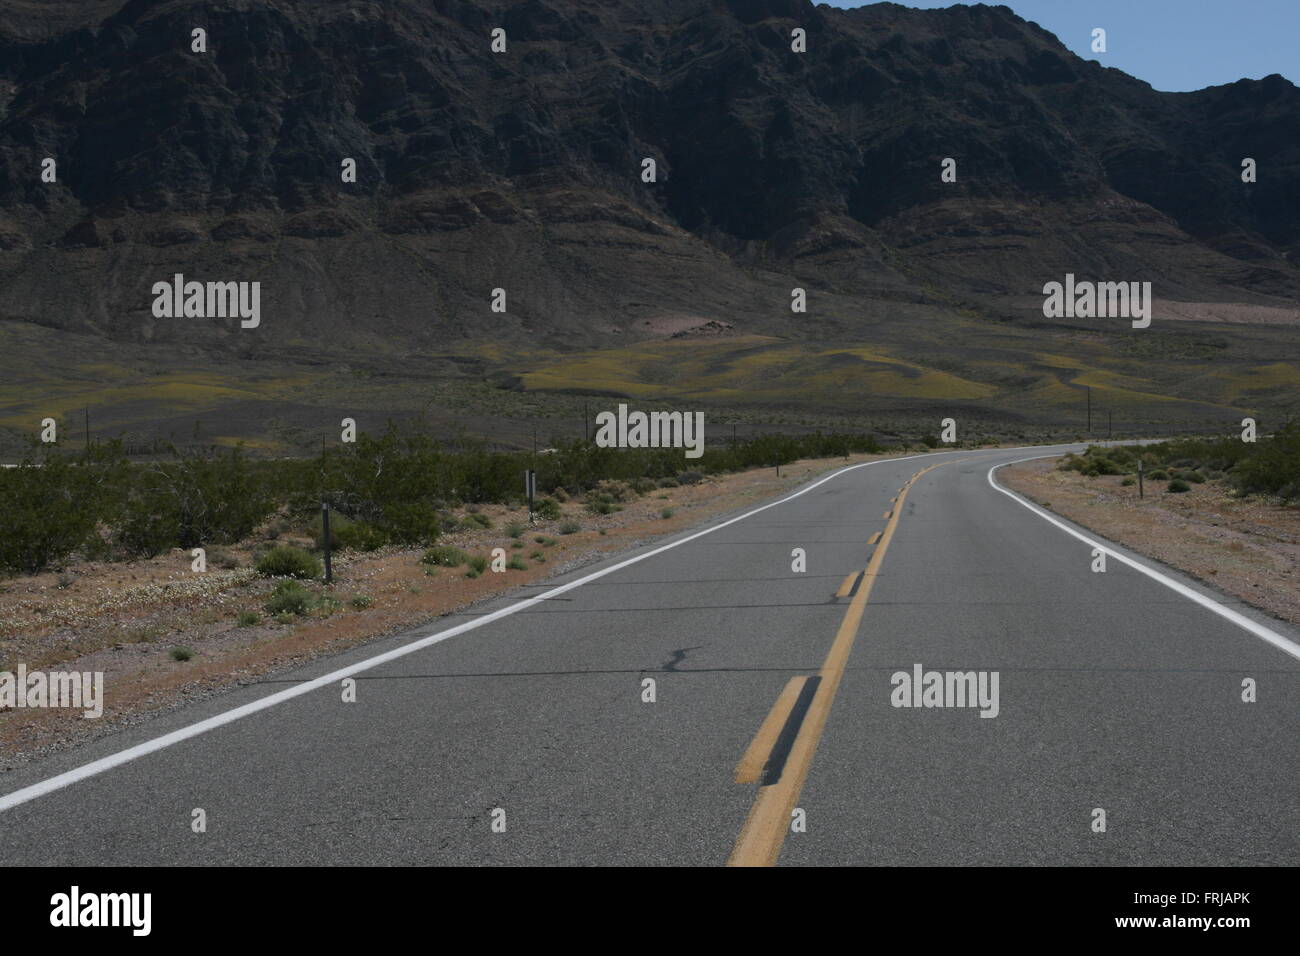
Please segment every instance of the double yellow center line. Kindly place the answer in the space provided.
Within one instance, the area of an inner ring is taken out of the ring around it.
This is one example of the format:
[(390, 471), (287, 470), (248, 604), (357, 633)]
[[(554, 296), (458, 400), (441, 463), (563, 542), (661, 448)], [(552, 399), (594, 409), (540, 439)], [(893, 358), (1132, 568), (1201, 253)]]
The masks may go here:
[[(858, 632), (863, 613), (898, 522), (907, 493), (915, 480), (944, 462), (925, 468), (908, 479), (894, 500), (884, 532), (872, 536), (873, 543), (880, 537), (817, 677), (798, 676), (788, 682), (735, 770), (737, 783), (754, 783), (764, 774), (753, 805), (732, 850), (727, 866), (774, 866), (790, 826), (790, 822)], [(844, 582), (836, 596), (847, 596), (856, 573)]]

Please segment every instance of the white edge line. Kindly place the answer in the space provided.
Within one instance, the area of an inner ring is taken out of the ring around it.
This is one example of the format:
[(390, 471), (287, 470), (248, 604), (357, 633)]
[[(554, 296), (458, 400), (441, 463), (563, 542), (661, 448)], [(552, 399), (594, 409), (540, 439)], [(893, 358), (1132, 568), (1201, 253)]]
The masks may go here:
[(1300, 645), (1280, 634), (1230, 608), (1211, 597), (1192, 589), (1172, 578), (1081, 533), (1018, 494), (1006, 488), (994, 480), (994, 473), (1001, 468), (1028, 461), (1059, 457), (1055, 455), (1040, 455), (994, 465), (987, 473), (988, 483), (995, 489), (1072, 536), (1156, 581), (1224, 618), (1300, 661)]
[(0, 813), (7, 810), (206, 732), (388, 662), (513, 614), (555, 596), (787, 502), (847, 472), (873, 465), (922, 458), (931, 458), (943, 453), (929, 452), (915, 455), (880, 459), (841, 468), (785, 497), (730, 519), (519, 602), (443, 631), (437, 632), (390, 650), (171, 732), (0, 797)]

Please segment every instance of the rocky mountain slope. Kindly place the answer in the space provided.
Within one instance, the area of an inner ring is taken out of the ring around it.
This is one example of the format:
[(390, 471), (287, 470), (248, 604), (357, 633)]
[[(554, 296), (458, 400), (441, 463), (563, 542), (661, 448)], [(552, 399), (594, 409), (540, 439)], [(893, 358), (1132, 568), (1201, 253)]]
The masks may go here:
[[(1300, 376), (1285, 353), (1300, 295), (1300, 90), (1280, 76), (1174, 95), (1069, 53), (1054, 36), (999, 6), (920, 11), (886, 3), (846, 11), (796, 0), (212, 0), (6, 0), (0, 4), (0, 330), (21, 395), (0, 392), (0, 421), (29, 415), (31, 391), (94, 381), (95, 354), (139, 374), (184, 366), (236, 378), (261, 364), (465, 362), (526, 387), (582, 387), (581, 376), (545, 375), (557, 357), (679, 335), (753, 344), (815, 343), (820, 352), (781, 360), (779, 375), (827, 384), (827, 345), (872, 345), (867, 371), (897, 371), (906, 385), (933, 371), (959, 375), (970, 386), (919, 395), (878, 378), (862, 397), (974, 401), (1015, 411), (1034, 387), (1082, 381), (1040, 356), (1081, 337), (1096, 387), (1149, 395), (1230, 407), (1282, 407)], [(1142, 347), (1116, 322), (1043, 319), (1041, 287), (1069, 272), (1085, 279), (1152, 282), (1155, 298), (1181, 304)], [(261, 324), (154, 316), (152, 286), (178, 272), (193, 280), (261, 282)], [(606, 391), (713, 399), (743, 383), (660, 382), (672, 356), (656, 352), (656, 366)], [(1264, 384), (1205, 393), (1206, 350)], [(122, 421), (165, 413), (150, 393)], [(792, 287), (808, 289), (808, 314), (790, 313)], [(1217, 324), (1234, 317), (1247, 332), (1223, 339)], [(1258, 182), (1242, 183), (1242, 158), (1257, 161)], [(940, 181), (943, 158), (957, 160), (957, 182)], [(57, 183), (41, 181), (43, 158), (57, 161)], [(506, 313), (489, 309), (494, 288), (506, 289)], [(206, 30), (207, 52), (191, 51), (193, 29)], [(794, 29), (806, 30), (807, 53), (790, 49)], [(356, 160), (356, 182), (341, 181), (343, 159)], [(1130, 380), (1140, 364), (1154, 367), (1140, 389)], [(491, 51), (493, 29), (505, 30), (506, 52)], [(657, 182), (642, 181), (644, 159), (656, 161)]]

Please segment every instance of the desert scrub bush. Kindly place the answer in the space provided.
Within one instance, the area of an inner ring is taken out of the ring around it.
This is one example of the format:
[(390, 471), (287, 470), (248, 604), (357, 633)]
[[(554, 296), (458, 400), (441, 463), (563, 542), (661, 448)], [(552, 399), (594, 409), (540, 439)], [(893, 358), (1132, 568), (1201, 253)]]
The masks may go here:
[[(1300, 499), (1300, 423), (1292, 423), (1279, 430), (1275, 435), (1258, 441), (1249, 457), (1239, 460), (1231, 472), (1233, 486), (1242, 493), (1261, 493), (1275, 495), (1285, 501)], [(1247, 446), (1243, 441), (1236, 444)]]
[(1123, 486), (1131, 486), (1136, 484), (1136, 479), (1130, 476), (1127, 476), (1122, 479), (1121, 484)]
[(468, 562), (468, 556), (459, 548), (448, 545), (439, 545), (427, 549), (421, 557), (421, 562), (425, 564), (444, 567), (457, 567)]
[(661, 518), (666, 520), (671, 519), (674, 515), (674, 510), (671, 508), (664, 508), (660, 513)]
[(237, 556), (226, 550), (221, 548), (213, 548), (208, 550), (207, 555), (209, 564), (223, 569), (232, 570), (240, 567), (240, 562)]
[[(387, 542), (387, 534), (365, 522), (353, 520), (344, 515), (332, 512), (330, 518), (331, 549), (342, 551), (349, 550), (365, 552), (372, 552), (384, 546)], [(320, 515), (316, 515), (312, 533), (316, 549), (323, 549), (324, 545), (323, 521)]]
[(580, 531), (580, 525), (575, 521), (570, 520), (561, 523), (558, 528), (559, 535), (570, 535)]
[(482, 574), (486, 570), (488, 563), (487, 559), (480, 555), (469, 557), (468, 562), (469, 570), (466, 575), (469, 577), (476, 577)]
[(312, 609), (322, 616), (331, 616), (343, 608), (344, 604), (332, 595), (328, 594), (322, 594), (314, 603)]
[(1184, 493), (1190, 491), (1190, 487), (1189, 483), (1181, 478), (1175, 478), (1168, 483), (1167, 490), (1171, 493)]
[(169, 654), (174, 661), (182, 662), (187, 661), (193, 658), (195, 654), (192, 648), (185, 646), (173, 647)]
[(529, 566), (517, 555), (512, 555), (506, 567), (511, 570), (527, 570)]
[(232, 544), (247, 537), (274, 512), (275, 500), (268, 487), (265, 470), (253, 465), (239, 447), (211, 458), (170, 447), (171, 459), (135, 466), (122, 493), (115, 520), (119, 544), (130, 553), (149, 557), (171, 547), (191, 548), (210, 543)]
[(557, 500), (549, 497), (544, 497), (535, 502), (535, 513), (541, 520), (557, 520), (562, 517), (562, 510)]
[(602, 479), (588, 492), (587, 500), (599, 500), (615, 502), (626, 502), (635, 499), (638, 495), (631, 484), (623, 481), (607, 479)]
[(1167, 472), (1162, 469), (1158, 469), (1147, 474), (1146, 477), (1151, 480), (1168, 480), (1170, 476)]
[(255, 568), (258, 573), (267, 576), (309, 579), (319, 577), (322, 569), (318, 559), (303, 549), (285, 545), (278, 545), (265, 553), (257, 562)]
[(314, 600), (312, 593), (297, 581), (289, 580), (277, 585), (265, 606), (266, 611), (278, 620), (280, 615), (289, 614), (302, 616), (309, 613), (313, 606)]
[(703, 478), (703, 474), (695, 470), (687, 470), (679, 473), (676, 478), (679, 485), (692, 485), (700, 482)]
[(490, 529), (493, 523), (489, 517), (476, 511), (473, 511), (466, 514), (462, 522), (462, 527), (466, 530)]
[(662, 489), (671, 488), (675, 488), (679, 486), (678, 481), (673, 477), (663, 477), (658, 480), (657, 487)]
[(600, 499), (587, 502), (586, 509), (589, 513), (597, 515), (609, 515), (622, 510), (622, 506), (618, 505), (611, 501), (603, 500), (598, 500)]
[(93, 536), (98, 522), (111, 516), (116, 489), (126, 464), (115, 453), (92, 449), (77, 456), (65, 455), (52, 448), (33, 448), (16, 467), (0, 469), (0, 522), (4, 523), (0, 539), (0, 571), (21, 574), (35, 574), (64, 559)]
[(295, 622), (296, 618), (295, 614), (291, 612), (281, 612), (273, 616), (273, 620), (277, 623), (283, 625), (291, 624)]
[(1105, 448), (1093, 445), (1088, 447), (1082, 455), (1071, 453), (1066, 455), (1057, 466), (1059, 470), (1074, 470), (1087, 477), (1097, 477), (1101, 475), (1120, 475), (1132, 473), (1136, 470), (1137, 458), (1132, 452), (1123, 447)]
[(239, 627), (249, 627), (257, 625), (260, 620), (260, 616), (256, 611), (246, 610), (239, 613), (237, 619), (237, 623)]
[(355, 610), (362, 610), (370, 608), (374, 603), (373, 598), (367, 595), (355, 595), (348, 602), (350, 607)]
[(518, 539), (522, 537), (525, 531), (526, 527), (523, 523), (516, 521), (511, 521), (506, 527), (506, 532), (509, 537), (513, 539)]
[(531, 552), (530, 559), (543, 564), (547, 559), (545, 553), (539, 550)]

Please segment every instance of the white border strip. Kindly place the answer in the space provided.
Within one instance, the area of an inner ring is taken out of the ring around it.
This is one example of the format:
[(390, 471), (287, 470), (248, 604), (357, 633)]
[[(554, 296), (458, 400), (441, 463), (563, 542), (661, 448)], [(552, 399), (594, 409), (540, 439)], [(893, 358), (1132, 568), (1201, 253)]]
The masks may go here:
[(1192, 589), (1172, 578), (1103, 544), (1077, 531), (1020, 495), (994, 481), (994, 473), (1001, 468), (1028, 461), (1059, 457), (1055, 455), (1041, 455), (998, 464), (988, 470), (987, 479), (990, 486), (1072, 536), (1217, 614), (1300, 661), (1300, 645), (1282, 635), (1235, 611), (1209, 596)]
[(597, 579), (787, 502), (847, 472), (877, 464), (936, 457), (936, 453), (930, 453), (881, 459), (842, 468), (785, 497), (713, 526), (549, 590), (533, 597), (369, 658), (206, 719), (0, 797), (0, 813), (7, 810), (78, 782), (294, 698), (508, 616)]

